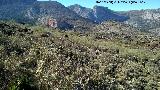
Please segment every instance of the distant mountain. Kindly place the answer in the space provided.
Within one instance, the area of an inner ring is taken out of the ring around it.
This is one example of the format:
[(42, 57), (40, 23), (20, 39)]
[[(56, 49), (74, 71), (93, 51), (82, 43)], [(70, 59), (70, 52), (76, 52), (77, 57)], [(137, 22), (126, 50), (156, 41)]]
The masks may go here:
[(27, 11), (27, 12), (26, 16), (31, 19), (33, 18), (34, 19), (39, 20), (37, 21), (41, 23), (43, 22), (47, 19), (45, 18), (53, 18), (57, 20), (60, 25), (59, 26), (59, 27), (64, 28), (67, 26), (65, 25), (70, 25), (68, 24), (75, 26), (73, 27), (81, 25), (79, 26), (82, 26), (87, 27), (92, 25), (93, 24), (90, 20), (86, 19), (85, 19), (69, 9), (63, 5), (55, 1), (42, 1), (40, 2), (35, 2)]
[(27, 8), (27, 12), (26, 16), (29, 18), (36, 18), (36, 19), (48, 16), (52, 17), (56, 19), (59, 19), (63, 17), (64, 18), (72, 18), (77, 19), (81, 17), (79, 16), (75, 13), (70, 10), (61, 4), (55, 1), (49, 1), (51, 2), (47, 1), (43, 1), (39, 2), (41, 1), (37, 2), (39, 1), (35, 2), (28, 10)]
[[(17, 2), (15, 2), (12, 0), (4, 0), (3, 3), (5, 5), (1, 5), (0, 8), (0, 19), (3, 20), (11, 20), (11, 19), (15, 20), (19, 22), (32, 23), (36, 23), (45, 24), (49, 17), (50, 18), (57, 19), (58, 23), (60, 28), (64, 29), (72, 26), (73, 27), (79, 27), (77, 26), (85, 27), (92, 26), (93, 24), (91, 20), (87, 19), (84, 18), (80, 16), (63, 5), (55, 1), (45, 1), (27, 0), (17, 0)], [(10, 1), (12, 2), (9, 2)]]
[(94, 21), (96, 18), (94, 17), (93, 10), (89, 8), (83, 7), (77, 4), (73, 5), (72, 5), (68, 7), (69, 9), (75, 12), (81, 16), (85, 18), (87, 18)]
[(156, 31), (158, 30), (155, 28), (160, 28), (160, 9), (154, 9), (140, 10), (124, 11), (118, 12), (120, 11), (113, 11), (107, 8), (108, 7), (98, 6), (94, 6), (93, 9), (83, 7), (79, 5), (75, 4), (76, 5), (72, 5), (68, 7), (71, 10), (75, 12), (79, 15), (85, 18), (87, 18), (91, 20), (99, 23), (109, 20), (113, 20), (123, 22), (126, 24), (132, 25), (133, 26), (137, 28), (139, 28), (144, 31), (150, 31), (151, 28), (153, 30)]
[(126, 24), (132, 25), (132, 26), (140, 28), (140, 29), (145, 31), (149, 31), (154, 30), (152, 31), (156, 32), (160, 30), (156, 28), (160, 28), (160, 9), (140, 10), (128, 11), (120, 12), (111, 10), (106, 7), (100, 6), (94, 6), (93, 9), (83, 7), (77, 4), (66, 7), (60, 3), (56, 1), (47, 1), (27, 0), (1, 0), (0, 5), (0, 20), (14, 20), (21, 23), (41, 24), (46, 24), (48, 19), (50, 18), (52, 19), (56, 19), (58, 22), (58, 27), (62, 29), (69, 29), (74, 27), (77, 31), (77, 28), (81, 30), (87, 30), (95, 26), (95, 23), (101, 23), (109, 20), (113, 20), (121, 22), (123, 22)]
[(94, 6), (93, 9), (83, 7), (79, 5), (75, 4), (76, 5), (72, 5), (68, 7), (69, 9), (75, 12), (79, 15), (85, 18), (87, 18), (99, 23), (100, 23), (107, 20), (124, 21), (125, 21), (129, 18), (128, 17), (121, 15), (111, 10), (106, 7), (100, 6)]
[(126, 23), (134, 26), (135, 27), (141, 28), (141, 29), (145, 30), (157, 28), (160, 28), (160, 9), (150, 9), (146, 10), (136, 10), (123, 12), (119, 12), (123, 15), (125, 15), (130, 17), (131, 18), (124, 22)]

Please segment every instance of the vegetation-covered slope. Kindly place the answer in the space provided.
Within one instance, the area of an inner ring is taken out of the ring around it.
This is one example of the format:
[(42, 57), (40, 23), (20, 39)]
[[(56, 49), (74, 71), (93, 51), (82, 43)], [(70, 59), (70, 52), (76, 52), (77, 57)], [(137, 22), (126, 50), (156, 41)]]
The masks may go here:
[[(154, 37), (148, 34), (143, 33), (139, 33), (139, 35), (131, 37), (123, 37), (115, 32), (112, 31), (112, 34), (102, 33), (103, 32), (91, 33), (93, 32), (83, 33), (55, 30), (48, 28), (38, 26), (34, 26), (30, 27), (12, 23), (6, 23), (2, 22), (0, 25), (0, 85), (0, 89), (5, 90), (43, 90), (47, 90), (51, 89), (56, 90), (102, 90), (113, 89), (111, 90), (127, 89), (132, 90), (130, 89), (144, 90), (142, 89), (151, 90), (156, 90), (160, 89), (160, 70), (159, 37)], [(113, 37), (109, 39), (101, 37), (106, 37), (109, 35), (113, 35)], [(115, 27), (117, 26), (113, 23), (110, 23)], [(100, 25), (95, 28), (99, 29)], [(153, 48), (149, 48), (152, 46), (153, 44)], [(98, 37), (95, 35), (99, 34)], [(125, 43), (125, 41), (128, 42), (130, 43)]]

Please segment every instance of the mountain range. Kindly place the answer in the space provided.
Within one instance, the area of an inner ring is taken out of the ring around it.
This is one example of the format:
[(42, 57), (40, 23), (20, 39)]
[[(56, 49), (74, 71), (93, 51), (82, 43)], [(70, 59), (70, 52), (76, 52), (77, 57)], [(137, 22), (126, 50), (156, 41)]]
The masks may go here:
[[(13, 0), (4, 0), (3, 2), (4, 4), (0, 6), (0, 19), (3, 20), (14, 20), (18, 22), (36, 24), (43, 24), (48, 18), (52, 18), (57, 20), (59, 23), (59, 27), (64, 28), (72, 25), (73, 26), (83, 26), (85, 27), (94, 25), (92, 24), (94, 23), (90, 20), (85, 19), (69, 9), (63, 5), (55, 1), (42, 1), (30, 0), (26, 2), (27, 1), (19, 1), (17, 0), (17, 2)], [(12, 2), (9, 2), (10, 1)]]
[(89, 8), (83, 7), (77, 4), (66, 7), (60, 3), (56, 1), (47, 1), (27, 0), (1, 0), (0, 11), (0, 19), (3, 20), (10, 20), (12, 19), (18, 22), (22, 22), (35, 24), (41, 24), (45, 23), (46, 19), (51, 18), (53, 18), (57, 20), (59, 24), (59, 27), (63, 29), (70, 27), (70, 28), (77, 27), (83, 27), (83, 29), (87, 29), (92, 27), (97, 24), (101, 23), (108, 20), (113, 20), (134, 26), (147, 31), (152, 29), (153, 30), (160, 28), (160, 9), (137, 10), (127, 11), (114, 11), (108, 8), (109, 7), (98, 6), (94, 6), (93, 9)]
[(75, 12), (79, 15), (85, 18), (87, 18), (93, 20), (97, 22), (103, 22), (107, 20), (113, 20), (123, 22), (127, 24), (131, 25), (135, 27), (137, 27), (144, 30), (149, 29), (159, 28), (160, 26), (160, 9), (153, 9), (139, 10), (123, 11), (119, 12), (121, 11), (115, 11), (111, 10), (106, 7), (100, 6), (94, 6), (93, 9), (83, 7), (79, 5), (75, 4), (76, 5), (72, 5), (68, 7), (70, 9)]

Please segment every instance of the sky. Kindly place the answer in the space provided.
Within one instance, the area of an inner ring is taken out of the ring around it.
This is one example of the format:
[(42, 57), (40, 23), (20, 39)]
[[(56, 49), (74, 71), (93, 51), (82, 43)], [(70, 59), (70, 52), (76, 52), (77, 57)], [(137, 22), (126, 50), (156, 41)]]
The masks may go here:
[[(150, 9), (155, 9), (160, 8), (160, 0), (53, 0), (51, 1), (55, 1), (59, 2), (65, 6), (69, 6), (71, 5), (78, 4), (84, 7), (90, 8), (94, 8), (92, 7), (96, 5), (100, 6), (104, 6), (107, 7), (112, 10), (117, 11), (122, 11), (135, 10)], [(135, 3), (131, 5), (130, 3), (124, 4), (126, 3), (115, 3), (115, 4), (100, 2), (102, 3), (96, 3), (96, 1), (117, 1), (115, 2), (122, 1), (128, 1), (126, 2), (131, 1), (136, 1), (138, 2), (143, 1), (146, 3), (137, 3), (137, 4)], [(48, 0), (37, 0), (40, 1), (50, 1)]]

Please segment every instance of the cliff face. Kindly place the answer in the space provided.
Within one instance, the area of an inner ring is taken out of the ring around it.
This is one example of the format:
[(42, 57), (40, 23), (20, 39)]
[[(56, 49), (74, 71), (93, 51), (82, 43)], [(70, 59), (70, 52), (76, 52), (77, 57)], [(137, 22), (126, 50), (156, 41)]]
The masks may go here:
[(75, 12), (79, 15), (85, 18), (87, 18), (91, 20), (95, 20), (94, 13), (93, 15), (93, 10), (89, 8), (83, 7), (77, 4), (73, 5), (72, 5), (68, 7), (69, 9)]
[(124, 21), (128, 19), (127, 17), (119, 15), (119, 14), (111, 10), (106, 7), (98, 6), (94, 6), (93, 11), (95, 18), (96, 16), (96, 21), (98, 22), (102, 22), (108, 20), (113, 20), (120, 21)]
[(126, 15), (130, 17), (131, 18), (127, 20), (126, 23), (142, 29), (145, 30), (151, 29), (160, 28), (160, 9), (149, 9), (147, 10), (137, 10), (124, 12), (120, 12), (124, 15)]
[(94, 6), (93, 9), (87, 8), (81, 6), (76, 4), (76, 5), (69, 6), (68, 8), (73, 11), (77, 13), (79, 15), (85, 18), (87, 18), (93, 21), (100, 23), (107, 20), (113, 20), (120, 21), (124, 21), (128, 19), (128, 17), (120, 15), (117, 13), (111, 10), (106, 7), (98, 6)]

